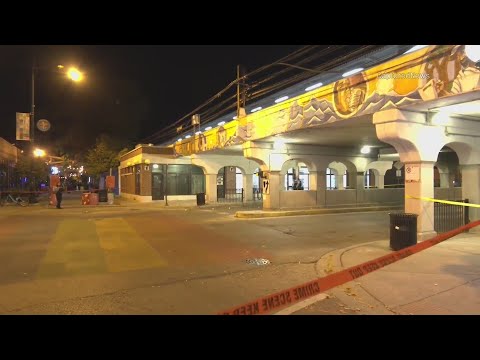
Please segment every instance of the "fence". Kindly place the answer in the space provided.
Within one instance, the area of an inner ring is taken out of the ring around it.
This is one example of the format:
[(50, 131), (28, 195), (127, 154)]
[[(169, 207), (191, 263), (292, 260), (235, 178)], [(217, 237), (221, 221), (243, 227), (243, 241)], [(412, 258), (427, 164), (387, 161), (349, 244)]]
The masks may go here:
[[(469, 206), (463, 206), (440, 203), (434, 202), (434, 230), (438, 233), (442, 233), (447, 232), (459, 227), (467, 224), (470, 222), (469, 217)], [(463, 200), (452, 200), (454, 201), (467, 203), (470, 201), (467, 199)]]
[(217, 191), (217, 202), (234, 203), (238, 202), (242, 203), (244, 199), (244, 190), (243, 188), (241, 189), (225, 189), (223, 192)]

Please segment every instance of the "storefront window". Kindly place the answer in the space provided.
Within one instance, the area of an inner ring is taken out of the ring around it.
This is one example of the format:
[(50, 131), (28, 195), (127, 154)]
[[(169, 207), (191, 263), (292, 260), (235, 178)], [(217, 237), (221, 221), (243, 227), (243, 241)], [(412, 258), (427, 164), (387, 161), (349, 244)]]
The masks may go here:
[(205, 192), (205, 177), (201, 168), (193, 165), (173, 164), (175, 165), (160, 165), (159, 163), (158, 167), (152, 167), (153, 172), (168, 172), (167, 181), (167, 195), (194, 195), (198, 193)]

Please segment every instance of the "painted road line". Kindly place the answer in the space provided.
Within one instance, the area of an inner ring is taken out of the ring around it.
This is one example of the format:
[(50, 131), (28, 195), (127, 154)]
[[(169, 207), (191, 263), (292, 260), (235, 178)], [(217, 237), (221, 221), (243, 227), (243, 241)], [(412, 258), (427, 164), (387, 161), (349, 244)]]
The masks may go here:
[(53, 239), (48, 245), (47, 251), (40, 265), (36, 275), (37, 278), (72, 275), (98, 273), (106, 273), (106, 267), (103, 251), (99, 245), (94, 223), (90, 221), (75, 219), (72, 220), (68, 219), (60, 222), (54, 235)]
[(154, 268), (167, 267), (167, 261), (145, 240), (120, 216), (115, 218), (108, 218), (95, 221), (97, 234), (100, 241), (100, 246), (104, 251), (107, 268), (109, 272), (116, 272)]
[(322, 293), (317, 295), (316, 295), (311, 298), (305, 300), (293, 305), (278, 312), (272, 315), (289, 315), (303, 309), (304, 308), (318, 302), (328, 298), (327, 294)]

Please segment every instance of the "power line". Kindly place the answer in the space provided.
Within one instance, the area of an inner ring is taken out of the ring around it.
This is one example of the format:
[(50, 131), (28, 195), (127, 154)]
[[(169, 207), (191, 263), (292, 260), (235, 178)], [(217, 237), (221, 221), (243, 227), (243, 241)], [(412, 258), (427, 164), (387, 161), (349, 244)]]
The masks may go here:
[[(233, 86), (240, 80), (236, 79), (229, 84), (223, 89), (193, 110), (184, 116), (180, 119), (168, 126), (169, 127), (174, 127), (178, 125), (188, 117), (193, 115), (222, 95), (226, 91)], [(276, 61), (287, 61), (290, 59), (300, 56), (306, 52), (311, 50), (312, 46), (306, 46), (306, 47), (299, 49), (288, 55)], [(145, 138), (144, 142), (148, 142), (148, 140), (153, 139), (158, 135), (166, 129), (158, 131), (157, 132)], [(267, 68), (273, 64), (268, 64), (258, 69), (251, 73), (244, 76), (243, 78)]]
[[(216, 105), (211, 105), (214, 101), (218, 101), (223, 96), (240, 80), (248, 79), (250, 82), (248, 86), (249, 91), (274, 80), (289, 72), (296, 72), (296, 74), (253, 92), (248, 94), (248, 100), (251, 101), (268, 94), (285, 88), (292, 84), (313, 76), (311, 72), (320, 73), (325, 72), (340, 65), (377, 50), (383, 46), (370, 45), (362, 46), (346, 54), (337, 54), (346, 48), (343, 44), (338, 46), (330, 46), (312, 54), (311, 52), (319, 47), (317, 46), (306, 46), (289, 54), (274, 62), (267, 64), (248, 73), (240, 78), (233, 81), (212, 97), (180, 119), (145, 139), (156, 142), (162, 139), (168, 140), (176, 136), (176, 128), (182, 123), (182, 134), (191, 130), (191, 124), (186, 119), (196, 113), (200, 113), (203, 122), (208, 122), (215, 119), (228, 112), (235, 109), (237, 103), (233, 101), (236, 97), (236, 94), (231, 95)], [(291, 67), (277, 71), (273, 74), (269, 73), (262, 78), (261, 73), (272, 68), (286, 64), (287, 61)], [(319, 66), (314, 66), (308, 69), (301, 65), (313, 63), (318, 60), (323, 60)], [(201, 111), (208, 105), (211, 106), (204, 111)]]

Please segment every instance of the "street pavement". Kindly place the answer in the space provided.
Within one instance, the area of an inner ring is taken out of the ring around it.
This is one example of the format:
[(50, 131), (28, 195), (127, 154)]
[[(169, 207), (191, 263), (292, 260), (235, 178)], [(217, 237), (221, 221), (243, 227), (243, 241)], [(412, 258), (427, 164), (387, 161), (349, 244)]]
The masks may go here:
[[(159, 204), (142, 204), (117, 198), (114, 205), (82, 206), (79, 193), (66, 194), (62, 209), (52, 208), (42, 198), (39, 204), (26, 207), (7, 206), (0, 209), (0, 314), (214, 314), (220, 311), (390, 253), (388, 234), (389, 216), (385, 210), (323, 214), (301, 216), (292, 214), (268, 218), (239, 218), (234, 215), (240, 211), (260, 212), (259, 204), (242, 205), (174, 206), (167, 208)], [(480, 254), (480, 233), (474, 229), (360, 278), (327, 291), (314, 303), (308, 303), (302, 308), (286, 309), (280, 313), (300, 315), (386, 314), (479, 314)], [(244, 260), (253, 258), (270, 259), (270, 265), (256, 266)]]

